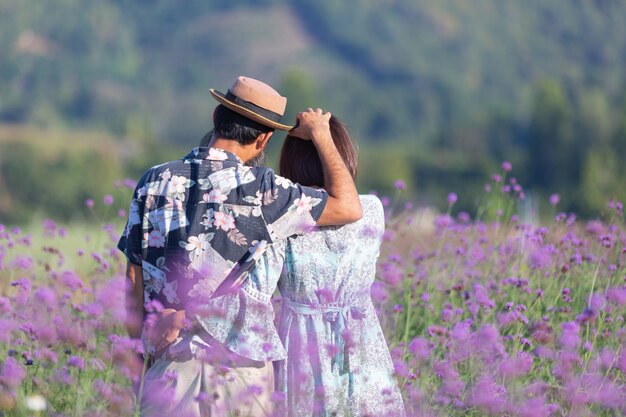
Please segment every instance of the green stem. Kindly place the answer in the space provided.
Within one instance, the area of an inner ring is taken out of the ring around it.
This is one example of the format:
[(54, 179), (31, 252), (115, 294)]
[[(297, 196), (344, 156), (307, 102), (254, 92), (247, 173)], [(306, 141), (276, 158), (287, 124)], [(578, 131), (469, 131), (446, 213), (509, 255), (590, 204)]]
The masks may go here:
[(144, 387), (145, 375), (147, 370), (147, 366), (150, 356), (145, 354), (143, 364), (141, 377), (139, 389), (137, 394), (136, 399), (134, 410), (134, 417), (140, 417), (140, 408), (142, 397)]
[(79, 397), (78, 393), (80, 385), (81, 370), (79, 369), (78, 368), (77, 377), (76, 386), (74, 402), (74, 416), (78, 417), (78, 407)]
[(402, 340), (403, 340), (405, 351), (407, 348), (408, 339), (410, 324), (412, 308), (412, 303), (410, 287), (410, 281), (406, 280), (405, 283), (405, 293), (406, 317), (404, 331)]
[(601, 260), (602, 262), (602, 257), (600, 257), (598, 261), (592, 282), (592, 284), (588, 299), (587, 307), (590, 308), (591, 306), (591, 301), (595, 286), (595, 284), (598, 274), (600, 266)]

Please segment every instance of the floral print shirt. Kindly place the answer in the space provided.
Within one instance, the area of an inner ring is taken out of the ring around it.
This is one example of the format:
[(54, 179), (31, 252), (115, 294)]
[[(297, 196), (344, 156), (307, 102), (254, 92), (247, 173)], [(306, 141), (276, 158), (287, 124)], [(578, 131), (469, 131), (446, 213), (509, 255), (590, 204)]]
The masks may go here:
[(319, 219), (328, 197), (324, 191), (301, 186), (277, 175), (269, 168), (247, 166), (235, 155), (218, 148), (198, 147), (183, 158), (150, 168), (137, 184), (130, 206), (128, 222), (118, 245), (132, 263), (142, 266), (146, 300), (156, 299), (167, 308), (179, 309), (208, 300), (219, 285), (232, 271), (243, 270), (242, 265), (254, 263), (267, 244), (284, 239), (289, 236), (302, 233)]

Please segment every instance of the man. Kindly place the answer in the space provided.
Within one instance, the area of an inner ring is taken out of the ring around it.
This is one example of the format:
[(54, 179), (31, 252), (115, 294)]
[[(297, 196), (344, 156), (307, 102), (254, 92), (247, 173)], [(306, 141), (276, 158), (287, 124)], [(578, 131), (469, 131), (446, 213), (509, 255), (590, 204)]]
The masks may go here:
[[(298, 114), (296, 129), (280, 123), (287, 100), (265, 83), (246, 77), (238, 77), (226, 94), (211, 89), (212, 96), (220, 103), (214, 113), (214, 127), (209, 146), (196, 147), (184, 158), (153, 167), (146, 172), (138, 183), (130, 207), (128, 223), (117, 247), (127, 255), (129, 332), (132, 337), (141, 337), (144, 319), (144, 301), (153, 300), (149, 307), (159, 313), (157, 320), (149, 320), (145, 332), (157, 360), (146, 375), (141, 415), (221, 415), (232, 412), (242, 415), (263, 415), (263, 401), (249, 397), (250, 390), (266, 399), (270, 392), (272, 369), (265, 362), (278, 359), (285, 353), (267, 325), (271, 322), (269, 299), (260, 281), (257, 287), (241, 283), (267, 243), (304, 232), (309, 225), (340, 225), (358, 220), (362, 215), (358, 195), (353, 181), (331, 138), (329, 127), (330, 114), (311, 110)], [(314, 142), (324, 166), (326, 191), (300, 186), (274, 174), (271, 169), (250, 165), (259, 160), (275, 129), (290, 130), (291, 134)], [(262, 381), (257, 386), (249, 381)]]

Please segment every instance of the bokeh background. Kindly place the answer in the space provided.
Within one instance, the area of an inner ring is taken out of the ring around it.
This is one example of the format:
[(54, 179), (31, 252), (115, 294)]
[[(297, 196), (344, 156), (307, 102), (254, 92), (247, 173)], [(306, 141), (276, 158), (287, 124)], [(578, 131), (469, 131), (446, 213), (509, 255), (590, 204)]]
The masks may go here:
[[(287, 121), (307, 106), (320, 106), (341, 117), (350, 127), (361, 151), (360, 190), (389, 193), (398, 178), (407, 183), (406, 199), (444, 209), (449, 191), (460, 195), (455, 209), (475, 212), (484, 183), (505, 159), (513, 164), (513, 175), (526, 187), (525, 210), (539, 218), (549, 211), (548, 195), (560, 193), (560, 208), (589, 218), (601, 214), (610, 199), (626, 199), (626, 2), (619, 0), (348, 0), (251, 0), (247, 1), (167, 0), (0, 0), (0, 223), (17, 224), (48, 216), (63, 221), (84, 221), (83, 201), (108, 195), (116, 179), (137, 178), (151, 165), (180, 157), (210, 129), (214, 103), (207, 91), (212, 87), (225, 91), (237, 75), (244, 74), (267, 81), (289, 98)], [(280, 134), (271, 144), (270, 163), (275, 162), (282, 138)]]

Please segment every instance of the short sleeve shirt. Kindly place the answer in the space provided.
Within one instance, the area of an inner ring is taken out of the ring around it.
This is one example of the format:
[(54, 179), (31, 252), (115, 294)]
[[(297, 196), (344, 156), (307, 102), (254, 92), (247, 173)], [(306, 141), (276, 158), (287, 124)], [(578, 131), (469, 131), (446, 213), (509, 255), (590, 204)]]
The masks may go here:
[(301, 186), (277, 175), (269, 168), (247, 166), (235, 155), (220, 148), (195, 148), (182, 159), (153, 167), (146, 172), (138, 183), (131, 201), (127, 224), (118, 245), (130, 262), (142, 266), (146, 298), (157, 299), (166, 307), (178, 309), (190, 302), (197, 303), (209, 297), (220, 283), (236, 265), (251, 257), (259, 248), (293, 235), (302, 233), (319, 219), (327, 200), (326, 191)]

